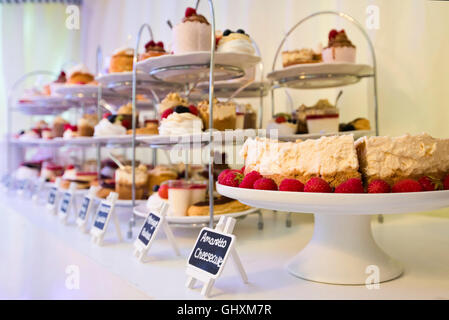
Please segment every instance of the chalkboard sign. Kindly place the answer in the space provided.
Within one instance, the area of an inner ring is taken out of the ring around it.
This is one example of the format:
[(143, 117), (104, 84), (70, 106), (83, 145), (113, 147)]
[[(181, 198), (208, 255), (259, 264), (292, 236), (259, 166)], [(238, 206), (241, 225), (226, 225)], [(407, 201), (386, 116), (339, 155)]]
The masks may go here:
[(81, 206), (81, 208), (78, 215), (79, 219), (84, 220), (85, 220), (86, 215), (88, 210), (91, 199), (88, 197), (84, 197)]
[(188, 264), (212, 275), (214, 278), (218, 276), (223, 265), (224, 265), (235, 238), (235, 235), (221, 233), (209, 228), (203, 228), (200, 233), (198, 238), (188, 260)]
[(100, 230), (103, 230), (107, 221), (108, 217), (109, 214), (111, 209), (111, 205), (107, 204), (102, 202), (100, 205), (99, 209), (98, 209), (94, 224), (94, 228), (95, 227)]
[(67, 214), (67, 212), (71, 199), (72, 194), (69, 192), (65, 192), (62, 199), (60, 206), (60, 210), (59, 211), (60, 213)]
[(138, 238), (146, 247), (148, 245), (158, 226), (160, 221), (160, 217), (155, 214), (151, 213), (150, 213), (144, 223)]
[(55, 203), (57, 191), (57, 188), (55, 187), (51, 187), (50, 192), (48, 198), (48, 204), (50, 205), (54, 205)]

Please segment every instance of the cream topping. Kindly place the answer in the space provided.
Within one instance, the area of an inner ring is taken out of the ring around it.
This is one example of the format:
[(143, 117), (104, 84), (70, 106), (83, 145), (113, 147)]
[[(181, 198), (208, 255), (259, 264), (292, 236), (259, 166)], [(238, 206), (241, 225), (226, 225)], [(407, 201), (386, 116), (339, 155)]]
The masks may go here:
[[(117, 169), (115, 172), (115, 177), (116, 183), (122, 184), (126, 184), (131, 185), (132, 183), (132, 167), (130, 166), (126, 166), (122, 169)], [(147, 183), (148, 175), (148, 170), (146, 166), (142, 164), (135, 169), (135, 179), (136, 185), (143, 185)]]
[(107, 119), (103, 119), (95, 126), (94, 131), (94, 136), (108, 136), (121, 135), (125, 135), (126, 133), (126, 128), (119, 124), (113, 124)]
[(223, 42), (224, 41), (220, 41), (217, 47), (217, 52), (235, 52), (244, 53), (252, 55), (256, 52), (250, 40), (244, 39), (234, 39), (236, 40), (231, 40)]
[(190, 113), (178, 113), (174, 112), (166, 118), (161, 120), (159, 128), (159, 135), (179, 135), (193, 133), (201, 132), (203, 128), (202, 120), (198, 117)]
[(71, 68), (67, 71), (67, 77), (69, 78), (75, 73), (79, 73), (90, 74), (89, 70), (86, 65), (82, 64), (79, 64)]

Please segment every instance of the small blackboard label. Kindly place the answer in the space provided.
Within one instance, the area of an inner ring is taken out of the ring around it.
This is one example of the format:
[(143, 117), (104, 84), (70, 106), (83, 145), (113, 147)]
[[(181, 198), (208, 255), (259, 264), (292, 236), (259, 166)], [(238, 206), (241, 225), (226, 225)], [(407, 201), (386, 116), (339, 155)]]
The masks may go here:
[(160, 217), (152, 213), (150, 213), (145, 221), (145, 222), (138, 237), (139, 240), (146, 246), (147, 246), (153, 236), (158, 225), (160, 221)]
[(22, 192), (25, 188), (27, 181), (25, 180), (21, 180), (19, 184), (19, 190), (22, 190)]
[(101, 203), (96, 216), (95, 220), (94, 225), (97, 229), (102, 230), (104, 229), (109, 213), (110, 215), (111, 205), (103, 203)]
[(60, 212), (64, 214), (68, 213), (67, 212), (68, 207), (71, 199), (71, 193), (67, 192), (65, 192), (62, 199), (60, 207)]
[(234, 240), (234, 236), (220, 233), (208, 228), (203, 228), (196, 242), (188, 261), (188, 264), (204, 271), (212, 275), (216, 276), (219, 272), (226, 258), (232, 243)]
[(82, 220), (84, 220), (86, 216), (88, 207), (89, 207), (90, 202), (90, 198), (88, 197), (84, 197), (82, 202), (80, 211), (79, 212), (78, 217)]
[(57, 191), (57, 188), (55, 187), (51, 187), (50, 192), (48, 198), (48, 204), (53, 205), (55, 204), (56, 195)]

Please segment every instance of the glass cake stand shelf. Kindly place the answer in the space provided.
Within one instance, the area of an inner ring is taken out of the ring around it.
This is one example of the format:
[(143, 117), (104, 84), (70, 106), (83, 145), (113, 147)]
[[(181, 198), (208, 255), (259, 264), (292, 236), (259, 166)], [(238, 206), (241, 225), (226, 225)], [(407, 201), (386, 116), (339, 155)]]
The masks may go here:
[(29, 115), (54, 115), (59, 114), (66, 111), (71, 108), (79, 106), (74, 102), (68, 101), (62, 97), (50, 96), (37, 96), (23, 101), (18, 101), (15, 106), (15, 107), (10, 110), (23, 113)]
[(370, 130), (356, 130), (352, 131), (347, 131), (328, 133), (303, 134), (285, 135), (280, 135), (277, 137), (279, 140), (286, 141), (295, 141), (299, 139), (303, 140), (306, 139), (316, 139), (325, 136), (343, 135), (347, 135), (351, 134), (354, 135), (354, 139), (357, 139), (361, 137), (366, 136), (374, 135), (376, 131)]
[(12, 144), (25, 147), (59, 147), (64, 146), (64, 143), (55, 139), (37, 139), (21, 140), (16, 138), (12, 138), (8, 141)]
[(325, 283), (355, 285), (364, 285), (367, 278), (367, 268), (374, 266), (378, 268), (379, 283), (397, 278), (402, 274), (403, 269), (398, 262), (388, 256), (376, 243), (373, 237), (371, 227), (371, 215), (382, 214), (395, 214), (428, 211), (449, 207), (449, 191), (439, 191), (408, 193), (367, 194), (348, 194), (269, 191), (228, 187), (217, 183), (217, 192), (227, 197), (235, 199), (250, 206), (273, 210), (303, 213), (313, 213), (315, 217), (314, 232), (312, 239), (287, 265), (289, 272), (298, 277), (308, 280)]
[[(256, 98), (263, 97), (267, 96), (271, 85), (267, 82), (254, 82), (239, 93), (235, 98)], [(242, 86), (241, 82), (230, 81), (229, 83), (214, 83), (214, 95), (218, 98), (229, 98), (237, 90)], [(199, 83), (197, 90), (192, 91), (192, 98), (198, 98), (196, 99), (207, 98), (209, 91), (209, 83)]]

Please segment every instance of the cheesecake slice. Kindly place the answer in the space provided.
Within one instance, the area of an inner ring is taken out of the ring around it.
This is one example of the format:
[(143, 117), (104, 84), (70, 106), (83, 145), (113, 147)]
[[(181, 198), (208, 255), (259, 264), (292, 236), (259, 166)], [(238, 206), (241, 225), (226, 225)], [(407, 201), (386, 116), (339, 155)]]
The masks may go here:
[(327, 181), (331, 187), (335, 187), (351, 178), (360, 178), (358, 159), (354, 143), (354, 139), (352, 135), (343, 135), (339, 136), (322, 137), (318, 139), (312, 139), (304, 141), (299, 140), (295, 142), (281, 142), (264, 138), (247, 139), (241, 151), (241, 155), (245, 161), (245, 174), (255, 170), (265, 177), (272, 178), (278, 185), (284, 178), (294, 178), (306, 183), (311, 177), (320, 177)]

